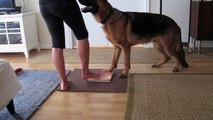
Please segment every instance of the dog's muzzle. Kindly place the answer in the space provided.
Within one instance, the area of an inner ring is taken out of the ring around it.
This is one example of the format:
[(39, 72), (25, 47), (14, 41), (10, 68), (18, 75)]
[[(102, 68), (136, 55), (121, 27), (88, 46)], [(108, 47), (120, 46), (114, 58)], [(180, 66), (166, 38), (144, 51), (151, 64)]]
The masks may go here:
[(83, 13), (84, 11), (84, 13), (91, 12), (92, 14), (96, 14), (98, 11), (98, 6), (96, 2), (95, 1), (97, 0), (79, 0), (80, 4), (81, 4), (85, 6), (87, 6), (81, 9)]

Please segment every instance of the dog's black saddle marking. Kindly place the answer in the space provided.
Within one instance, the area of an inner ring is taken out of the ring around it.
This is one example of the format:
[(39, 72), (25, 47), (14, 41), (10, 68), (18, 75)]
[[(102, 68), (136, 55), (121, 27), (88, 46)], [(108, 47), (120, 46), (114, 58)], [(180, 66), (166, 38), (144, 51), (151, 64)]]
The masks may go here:
[(171, 18), (164, 15), (148, 13), (130, 12), (124, 12), (125, 15), (130, 19), (132, 26), (132, 31), (136, 34), (146, 37), (150, 37), (164, 33), (168, 28), (175, 26), (177, 26), (176, 22), (172, 19)]

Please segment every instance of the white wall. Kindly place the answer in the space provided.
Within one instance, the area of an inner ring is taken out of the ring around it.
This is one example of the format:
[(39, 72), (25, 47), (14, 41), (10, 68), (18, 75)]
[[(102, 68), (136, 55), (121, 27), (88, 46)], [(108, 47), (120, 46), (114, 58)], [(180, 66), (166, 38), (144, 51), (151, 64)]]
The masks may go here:
[(159, 5), (160, 1), (161, 0), (150, 0), (149, 11), (152, 13), (159, 13), (160, 11), (160, 3)]
[(38, 1), (40, 0), (24, 0), (27, 1), (26, 6), (26, 11), (33, 11), (37, 13), (37, 25), (39, 37), (41, 48), (51, 48), (51, 38), (49, 32), (43, 19), (40, 13)]
[(22, 0), (16, 0), (15, 3), (16, 1), (16, 6), (22, 6)]
[(174, 19), (181, 28), (182, 42), (188, 43), (189, 27), (190, 11), (190, 0), (162, 0), (162, 14), (164, 14), (168, 16), (169, 16)]
[[(39, 9), (38, 1), (40, 0), (24, 0), (25, 2), (25, 10), (23, 11), (28, 12), (35, 12), (36, 14), (37, 20), (36, 18), (37, 22), (38, 36), (40, 42), (41, 48), (51, 48), (51, 38), (46, 26), (46, 25), (42, 17), (41, 16)], [(20, 5), (21, 3), (22, 5), (22, 0), (16, 0), (16, 4)]]

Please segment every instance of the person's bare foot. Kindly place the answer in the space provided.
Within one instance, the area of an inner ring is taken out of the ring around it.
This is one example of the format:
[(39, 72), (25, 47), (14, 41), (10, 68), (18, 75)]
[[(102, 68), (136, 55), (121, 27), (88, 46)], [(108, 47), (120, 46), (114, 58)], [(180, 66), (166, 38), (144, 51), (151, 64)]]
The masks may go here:
[(82, 79), (96, 78), (100, 77), (102, 74), (103, 73), (96, 73), (89, 71), (86, 73), (82, 73), (82, 77), (81, 75)]
[(70, 85), (70, 81), (68, 80), (66, 81), (61, 81), (60, 84), (60, 89), (59, 87), (60, 91), (64, 91), (68, 90)]

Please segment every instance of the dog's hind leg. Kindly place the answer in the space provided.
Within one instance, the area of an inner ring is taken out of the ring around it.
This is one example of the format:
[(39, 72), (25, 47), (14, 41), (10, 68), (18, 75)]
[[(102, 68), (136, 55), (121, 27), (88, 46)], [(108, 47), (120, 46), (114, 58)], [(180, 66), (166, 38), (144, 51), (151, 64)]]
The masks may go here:
[(181, 66), (185, 68), (189, 67), (188, 63), (186, 62), (185, 55), (183, 48), (182, 46), (179, 51), (179, 56), (181, 60), (180, 59)]
[(176, 28), (177, 31), (175, 35), (175, 41), (179, 41), (176, 43), (179, 43), (179, 45), (177, 45), (176, 51), (177, 51), (180, 58), (180, 62), (181, 66), (185, 68), (189, 66), (187, 62), (186, 63), (185, 55), (182, 43), (181, 42), (181, 31), (179, 27)]
[(131, 48), (131, 46), (123, 46), (122, 49), (124, 57), (124, 68), (121, 74), (120, 73), (120, 78), (126, 78), (128, 75), (130, 67), (131, 67), (130, 62)]
[(179, 71), (179, 67), (181, 62), (181, 59), (178, 53), (178, 52), (173, 49), (169, 49), (168, 52), (168, 53), (174, 57), (175, 59), (175, 65), (173, 69), (173, 72), (178, 72)]
[(173, 55), (180, 64), (181, 66), (185, 68), (189, 66), (185, 59), (185, 55), (182, 44), (181, 42), (177, 45), (176, 46), (175, 54), (174, 52)]
[(167, 52), (171, 55), (174, 56), (175, 60), (175, 67), (173, 68), (173, 72), (178, 72), (179, 70), (179, 66), (181, 65), (183, 67), (188, 67), (188, 65), (185, 59), (185, 55), (182, 44), (181, 39), (181, 31), (179, 27), (177, 27), (174, 29), (174, 33), (173, 37), (170, 38), (174, 40), (173, 41), (171, 45), (167, 48)]
[(181, 58), (179, 53), (181, 52), (175, 48), (179, 48), (180, 47), (178, 43), (177, 45), (177, 41), (175, 42), (167, 47), (166, 46), (166, 51), (167, 53), (175, 58), (175, 65), (173, 69), (173, 72), (178, 72), (179, 71), (179, 67), (181, 64)]
[(158, 62), (152, 65), (152, 67), (159, 67), (166, 63), (170, 60), (170, 57), (167, 53), (163, 47), (161, 43), (155, 42), (153, 42), (153, 44), (154, 48), (160, 52), (162, 56), (162, 59)]

